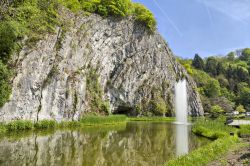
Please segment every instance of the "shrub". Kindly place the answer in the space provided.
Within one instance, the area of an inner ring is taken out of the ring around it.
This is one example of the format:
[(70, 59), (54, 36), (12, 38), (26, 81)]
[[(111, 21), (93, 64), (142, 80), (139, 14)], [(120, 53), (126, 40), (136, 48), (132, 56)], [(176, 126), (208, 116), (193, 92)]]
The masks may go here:
[(6, 127), (2, 124), (0, 124), (0, 134), (2, 134), (6, 132), (7, 131)]
[(37, 121), (39, 122), (35, 123), (34, 127), (37, 129), (46, 129), (55, 128), (56, 126), (56, 121), (54, 120), (40, 120), (42, 121)]
[(147, 29), (148, 27), (152, 32), (156, 30), (156, 24), (157, 24), (155, 19), (154, 16), (151, 11), (150, 11), (142, 5), (137, 3), (136, 3), (132, 6), (134, 6), (134, 13), (136, 17), (136, 20), (146, 25)]
[(15, 21), (1, 21), (0, 24), (0, 58), (3, 62), (7, 62), (10, 58), (12, 53), (18, 46), (16, 43), (18, 39), (18, 38), (22, 37), (24, 32), (24, 28), (22, 25)]
[(100, 1), (96, 0), (98, 1), (94, 0), (91, 0), (87, 1), (82, 1), (80, 2), (83, 10), (91, 13), (95, 13), (97, 11), (98, 7), (98, 6), (100, 3)]
[(167, 106), (163, 98), (159, 97), (155, 98), (153, 101), (152, 99), (150, 103), (152, 111), (157, 115), (163, 115), (164, 117), (165, 113), (169, 112), (168, 111)]
[(213, 117), (217, 117), (221, 114), (225, 112), (220, 106), (216, 105), (214, 107), (213, 105), (210, 111), (210, 113), (211, 113)]
[(23, 130), (31, 130), (33, 128), (33, 124), (32, 121), (20, 120), (16, 120), (18, 121), (14, 121), (7, 124), (6, 127), (8, 131), (12, 131)]
[(91, 111), (94, 112), (103, 112), (106, 114), (110, 114), (110, 106), (108, 101), (104, 101), (103, 97), (104, 93), (99, 82), (99, 77), (96, 71), (92, 69), (89, 70), (87, 77), (87, 94), (88, 98), (90, 101)]
[(9, 99), (11, 93), (11, 89), (10, 78), (11, 74), (10, 70), (7, 69), (7, 66), (2, 63), (0, 59), (0, 107), (2, 107)]

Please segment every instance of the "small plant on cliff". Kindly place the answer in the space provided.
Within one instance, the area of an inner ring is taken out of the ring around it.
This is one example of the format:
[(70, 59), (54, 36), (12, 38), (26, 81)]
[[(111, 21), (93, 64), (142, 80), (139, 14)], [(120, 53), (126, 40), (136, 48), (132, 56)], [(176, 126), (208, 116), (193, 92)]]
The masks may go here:
[(168, 111), (166, 103), (162, 97), (158, 96), (156, 97), (152, 100), (150, 102), (151, 108), (153, 112), (157, 115), (160, 115), (165, 116), (165, 115)]
[(2, 63), (0, 59), (0, 107), (2, 107), (8, 100), (11, 93), (11, 89), (10, 80), (11, 73), (9, 69), (8, 70), (7, 66)]
[(132, 6), (134, 6), (134, 13), (136, 17), (136, 20), (144, 24), (146, 24), (144, 25), (152, 31), (152, 32), (156, 30), (156, 25), (157, 23), (154, 17), (154, 16), (151, 11), (150, 11), (142, 5), (137, 3), (136, 3)]
[(103, 112), (106, 114), (110, 114), (110, 108), (109, 103), (108, 101), (104, 101), (103, 97), (104, 93), (99, 82), (99, 77), (96, 71), (92, 69), (91, 68), (87, 75), (87, 96), (90, 102), (91, 111), (94, 112), (98, 112), (102, 113)]

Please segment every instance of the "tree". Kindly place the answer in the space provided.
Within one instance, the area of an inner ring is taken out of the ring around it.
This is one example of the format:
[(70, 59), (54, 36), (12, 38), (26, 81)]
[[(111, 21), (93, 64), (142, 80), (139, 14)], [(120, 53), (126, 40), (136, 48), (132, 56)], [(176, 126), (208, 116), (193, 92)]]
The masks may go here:
[(239, 105), (236, 109), (236, 111), (238, 111), (240, 113), (245, 113), (246, 111), (243, 105)]
[(221, 114), (225, 112), (220, 106), (216, 105), (214, 107), (213, 105), (210, 111), (210, 113), (211, 113), (213, 117), (217, 117)]
[(247, 86), (242, 88), (240, 90), (239, 88), (238, 97), (238, 103), (242, 104), (249, 112), (250, 110), (250, 88)]
[(216, 75), (217, 73), (217, 75), (224, 74), (225, 73), (225, 69), (222, 62), (218, 62), (217, 65), (216, 69), (217, 71)]
[(211, 104), (213, 105), (217, 105), (221, 107), (221, 108), (227, 112), (232, 112), (234, 109), (235, 105), (236, 104), (232, 102), (227, 99), (226, 97), (222, 96), (223, 97), (219, 97), (211, 98)]
[(218, 75), (217, 68), (218, 62), (216, 58), (214, 57), (209, 57), (206, 62), (206, 67), (205, 68), (206, 72), (210, 73), (212, 76), (217, 76)]
[(220, 86), (218, 80), (212, 79), (210, 81), (209, 79), (207, 83), (204, 87), (204, 91), (206, 96), (210, 98), (212, 97), (216, 97), (220, 96), (221, 92), (220, 91)]
[(192, 65), (193, 67), (200, 70), (204, 70), (204, 65), (205, 67), (203, 59), (197, 54), (195, 54), (195, 56), (193, 60)]
[(241, 60), (245, 61), (249, 61), (250, 59), (250, 48), (247, 48), (243, 50), (242, 53), (242, 55), (238, 58)]
[(235, 53), (234, 52), (230, 52), (227, 56), (227, 59), (230, 61), (234, 61), (235, 57)]

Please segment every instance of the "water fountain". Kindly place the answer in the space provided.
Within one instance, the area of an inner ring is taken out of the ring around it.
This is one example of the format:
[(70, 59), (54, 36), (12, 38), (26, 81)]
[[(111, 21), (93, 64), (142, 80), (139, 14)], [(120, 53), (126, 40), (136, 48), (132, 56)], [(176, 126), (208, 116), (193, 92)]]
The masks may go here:
[(177, 123), (182, 124), (187, 124), (187, 118), (188, 114), (187, 107), (187, 95), (186, 80), (184, 79), (185, 80), (180, 80), (175, 86), (175, 103), (176, 115), (176, 119)]
[(188, 153), (189, 149), (188, 142), (188, 124), (187, 119), (188, 115), (187, 104), (187, 95), (186, 80), (184, 79), (185, 80), (180, 80), (175, 86), (175, 100), (176, 118), (176, 152), (177, 156), (180, 156)]

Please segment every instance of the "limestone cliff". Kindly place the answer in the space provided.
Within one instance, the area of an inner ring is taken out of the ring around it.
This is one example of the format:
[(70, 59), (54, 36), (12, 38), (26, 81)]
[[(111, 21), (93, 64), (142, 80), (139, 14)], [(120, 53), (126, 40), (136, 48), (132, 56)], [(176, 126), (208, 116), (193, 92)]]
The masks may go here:
[[(13, 79), (13, 91), (9, 102), (4, 105), (0, 110), (0, 121), (8, 121), (16, 119), (27, 119), (35, 121), (43, 119), (68, 120), (78, 120), (80, 116), (86, 112), (90, 112), (93, 104), (90, 100), (91, 96), (91, 91), (88, 86), (90, 84), (100, 84), (99, 89), (103, 101), (110, 104), (110, 108), (113, 113), (142, 114), (147, 114), (150, 110), (150, 102), (157, 92), (163, 98), (172, 115), (174, 114), (174, 86), (177, 80), (185, 76), (188, 79), (189, 113), (194, 116), (204, 114), (198, 93), (195, 90), (196, 86), (191, 77), (189, 77), (183, 67), (177, 63), (172, 53), (164, 39), (156, 32), (152, 34), (141, 24), (137, 22), (131, 17), (121, 19), (112, 17), (108, 18), (103, 18), (94, 14), (88, 16), (76, 15), (65, 11), (60, 14), (64, 17), (64, 26), (58, 27), (55, 34), (48, 34), (33, 47), (28, 46), (24, 47), (21, 51), (14, 59), (16, 74)], [(98, 76), (97, 83), (92, 78), (91, 73)]]

